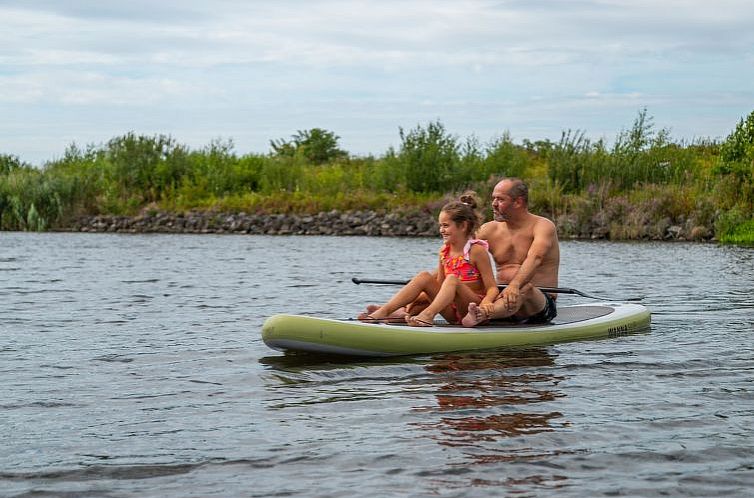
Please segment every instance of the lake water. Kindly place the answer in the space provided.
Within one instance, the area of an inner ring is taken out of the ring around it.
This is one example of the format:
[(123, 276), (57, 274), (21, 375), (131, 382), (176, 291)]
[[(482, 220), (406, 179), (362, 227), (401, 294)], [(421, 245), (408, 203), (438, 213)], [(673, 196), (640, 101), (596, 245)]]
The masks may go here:
[[(440, 239), (180, 235), (38, 234), (0, 232), (0, 496), (148, 496), (345, 497), (360, 496), (679, 496), (752, 496), (754, 483), (754, 249), (685, 243), (562, 242), (561, 285), (612, 298), (641, 296), (654, 315), (650, 332), (621, 338), (529, 348), (371, 360), (310, 356), (287, 356), (266, 347), (259, 336), (262, 323), (271, 314), (284, 312), (351, 318), (367, 303), (384, 301), (395, 288), (351, 284), (350, 277), (403, 278), (433, 266)], [(561, 305), (588, 301), (583, 298), (561, 296)]]

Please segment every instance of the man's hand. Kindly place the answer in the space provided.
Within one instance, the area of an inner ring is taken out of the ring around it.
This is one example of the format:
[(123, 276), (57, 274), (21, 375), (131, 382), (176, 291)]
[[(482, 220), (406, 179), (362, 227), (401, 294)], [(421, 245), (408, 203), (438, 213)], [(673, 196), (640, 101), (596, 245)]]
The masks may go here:
[(520, 300), (520, 290), (517, 284), (510, 283), (503, 291), (499, 297), (503, 302), (506, 310), (510, 311), (518, 308)]

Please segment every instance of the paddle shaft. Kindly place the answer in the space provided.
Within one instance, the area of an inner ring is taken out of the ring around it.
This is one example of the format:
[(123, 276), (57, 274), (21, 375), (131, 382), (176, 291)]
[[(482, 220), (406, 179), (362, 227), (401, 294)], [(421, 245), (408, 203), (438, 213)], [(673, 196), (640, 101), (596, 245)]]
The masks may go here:
[[(574, 294), (593, 299), (612, 301), (609, 299), (597, 296), (593, 296), (572, 288), (536, 287), (541, 291), (546, 293), (565, 294)], [(351, 279), (353, 283), (358, 285), (363, 283), (366, 284), (405, 285), (410, 281), (406, 280), (373, 279), (360, 279), (355, 277)], [(501, 290), (508, 286), (505, 284), (499, 284), (498, 287)]]

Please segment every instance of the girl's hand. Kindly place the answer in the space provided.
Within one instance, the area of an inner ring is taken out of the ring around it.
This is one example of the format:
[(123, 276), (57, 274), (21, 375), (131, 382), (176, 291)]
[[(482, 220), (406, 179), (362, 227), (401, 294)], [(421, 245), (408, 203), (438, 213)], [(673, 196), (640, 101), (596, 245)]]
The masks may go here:
[(479, 305), (479, 309), (481, 310), (484, 315), (488, 317), (492, 315), (494, 311), (494, 303), (486, 302), (488, 303), (482, 303)]

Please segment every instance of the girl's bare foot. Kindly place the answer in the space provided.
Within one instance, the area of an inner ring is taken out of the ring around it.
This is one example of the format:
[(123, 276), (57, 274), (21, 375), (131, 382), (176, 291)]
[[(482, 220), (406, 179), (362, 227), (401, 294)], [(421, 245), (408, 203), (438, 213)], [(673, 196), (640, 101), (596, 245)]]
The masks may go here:
[(489, 319), (484, 311), (479, 307), (477, 303), (471, 302), (468, 307), (468, 312), (461, 322), (464, 327), (473, 327)]

